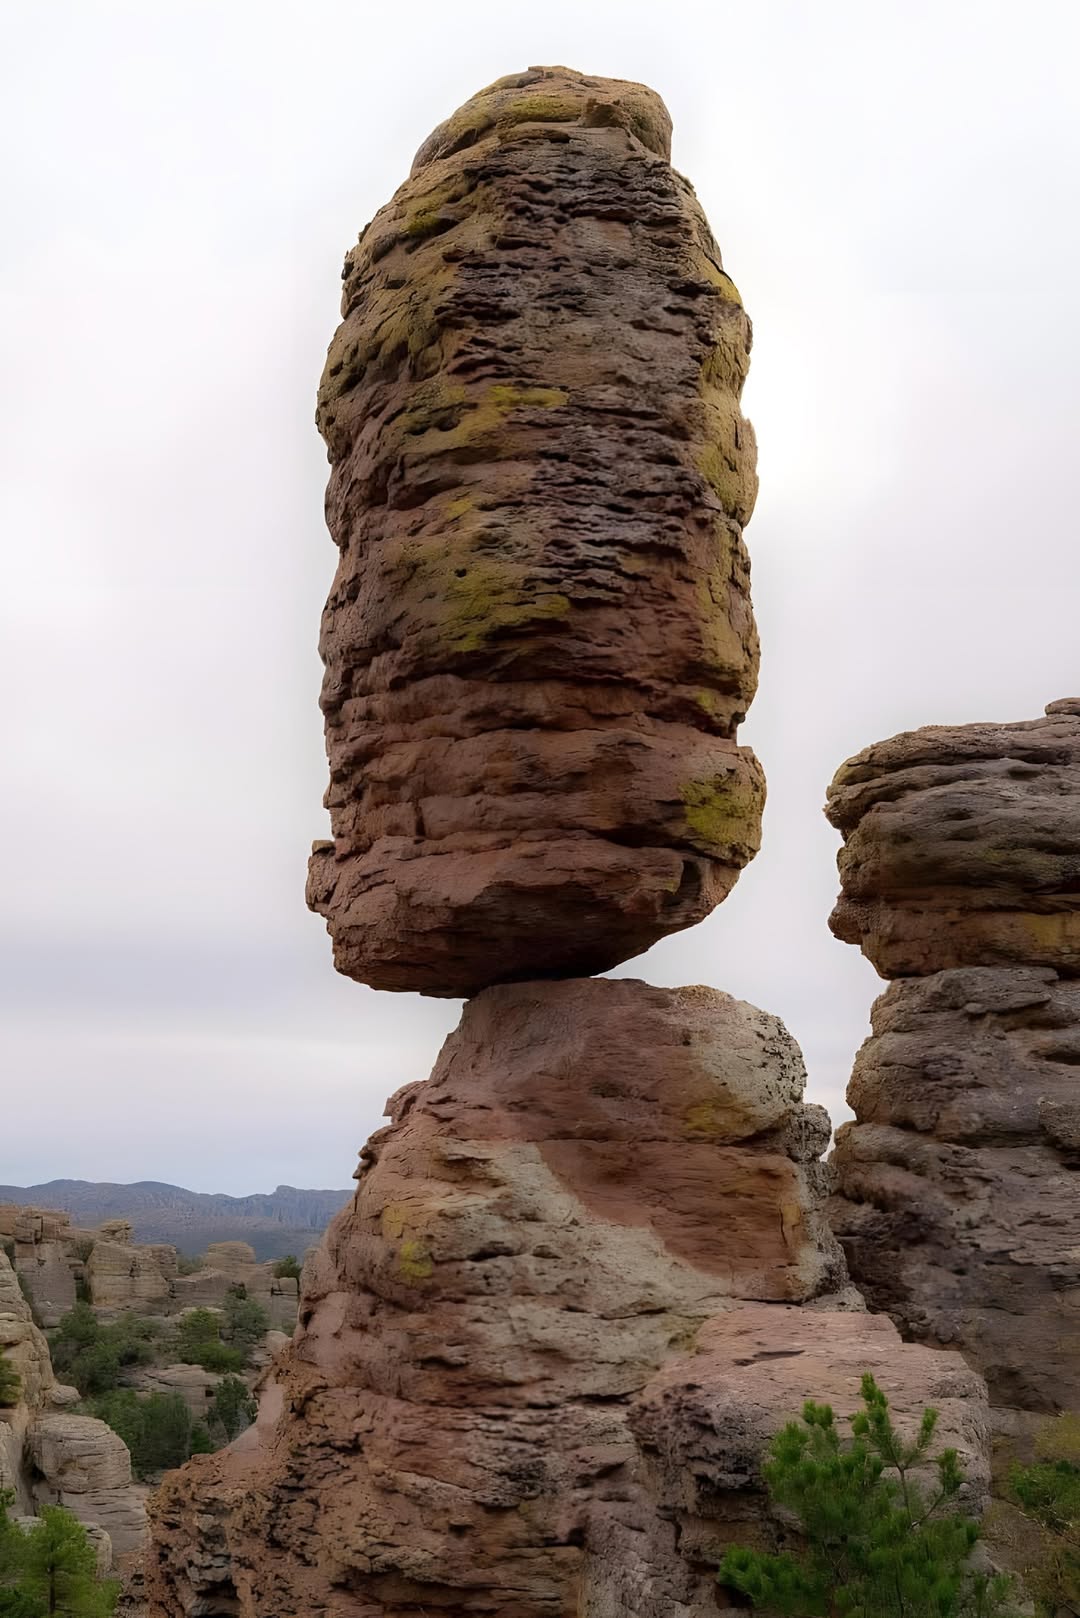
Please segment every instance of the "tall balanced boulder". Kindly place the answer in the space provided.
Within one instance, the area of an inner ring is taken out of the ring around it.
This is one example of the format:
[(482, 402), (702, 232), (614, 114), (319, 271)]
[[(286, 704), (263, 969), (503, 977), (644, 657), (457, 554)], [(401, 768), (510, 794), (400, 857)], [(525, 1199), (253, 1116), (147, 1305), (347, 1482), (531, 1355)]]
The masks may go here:
[(332, 840), (314, 847), (308, 902), (327, 919), (339, 970), (377, 988), (459, 996), (500, 981), (601, 972), (710, 913), (757, 850), (765, 781), (754, 757), (734, 739), (756, 688), (758, 650), (742, 531), (756, 499), (755, 441), (738, 407), (751, 342), (751, 327), (690, 184), (669, 166), (670, 120), (658, 96), (638, 85), (542, 67), (501, 80), (472, 99), (420, 148), (410, 177), (345, 258), (342, 318), (322, 377), (317, 418), (332, 462), (326, 514), (340, 557), (321, 633)]
[(839, 858), (842, 892), (831, 922), (839, 937), (859, 945), (883, 975), (896, 979), (873, 1007), (872, 1035), (858, 1054), (848, 1096), (857, 1120), (840, 1128), (834, 1158), (838, 1189), (830, 1212), (854, 1277), (873, 1307), (887, 1310), (904, 1334), (921, 1342), (959, 1347), (987, 1378), (995, 1404), (1030, 1411), (1080, 1408), (1080, 699), (1052, 703), (1043, 719), (1024, 723), (926, 728), (871, 747), (841, 767), (829, 791), (827, 815), (846, 837)]

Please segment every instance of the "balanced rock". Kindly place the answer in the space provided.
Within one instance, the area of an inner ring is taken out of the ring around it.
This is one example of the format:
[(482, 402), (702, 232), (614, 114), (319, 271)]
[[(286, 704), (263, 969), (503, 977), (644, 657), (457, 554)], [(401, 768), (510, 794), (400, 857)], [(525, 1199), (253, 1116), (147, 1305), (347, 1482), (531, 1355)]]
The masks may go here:
[(1080, 699), (1052, 702), (1043, 719), (1019, 723), (927, 727), (872, 746), (842, 765), (828, 791), (826, 815), (845, 837), (838, 859), (843, 890), (829, 924), (842, 941), (858, 944), (880, 973), (887, 978), (920, 975), (953, 967), (1020, 963), (1052, 967), (1065, 974), (1080, 975)]
[(848, 1095), (856, 1119), (839, 1130), (833, 1160), (837, 1187), (829, 1212), (854, 1278), (873, 1308), (886, 1310), (909, 1339), (957, 1347), (986, 1376), (995, 1405), (1031, 1412), (1080, 1405), (1080, 837), (1080, 702), (1053, 703), (1046, 719), (1025, 724), (926, 729), (871, 748), (840, 769), (826, 811), (848, 838), (839, 858), (844, 889), (833, 918), (834, 931), (861, 946), (880, 971), (898, 976), (873, 1007), (872, 1034), (857, 1057)]
[(455, 114), (421, 148), (409, 179), (367, 227), (344, 263), (343, 321), (330, 347), (317, 412), (332, 467), (326, 515), (340, 554), (321, 636), (332, 839), (314, 847), (308, 901), (327, 921), (339, 970), (377, 988), (465, 996), (495, 982), (601, 972), (710, 913), (757, 849), (765, 782), (756, 759), (734, 739), (755, 690), (758, 652), (742, 533), (756, 498), (755, 439), (739, 408), (752, 330), (691, 186), (669, 166), (669, 115), (645, 87), (540, 67), (496, 82)]

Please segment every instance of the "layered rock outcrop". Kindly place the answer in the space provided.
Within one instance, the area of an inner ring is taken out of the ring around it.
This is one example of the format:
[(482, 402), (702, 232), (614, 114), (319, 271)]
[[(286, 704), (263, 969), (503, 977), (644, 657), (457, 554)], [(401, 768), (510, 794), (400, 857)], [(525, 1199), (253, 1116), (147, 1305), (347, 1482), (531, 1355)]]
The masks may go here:
[(756, 495), (754, 437), (738, 406), (750, 348), (750, 324), (690, 185), (669, 166), (670, 121), (661, 101), (644, 87), (543, 67), (499, 81), (468, 103), (421, 147), (410, 177), (345, 258), (342, 323), (330, 347), (317, 412), (332, 466), (326, 516), (341, 553), (321, 636), (333, 840), (314, 848), (308, 902), (327, 919), (339, 970), (379, 988), (465, 996), (498, 981), (601, 972), (708, 914), (758, 848), (764, 781), (755, 759), (734, 737), (755, 690), (758, 653), (742, 534)]
[(757, 1468), (767, 1436), (808, 1397), (826, 1395), (853, 1410), (863, 1370), (877, 1369), (904, 1417), (932, 1393), (944, 1400), (948, 1431), (971, 1457), (975, 1495), (984, 1485), (985, 1400), (980, 1381), (955, 1357), (904, 1349), (890, 1323), (850, 1312), (843, 1265), (821, 1218), (824, 1114), (800, 1102), (804, 1074), (798, 1049), (777, 1019), (710, 989), (660, 990), (635, 981), (576, 980), (490, 988), (467, 1006), (428, 1083), (406, 1087), (392, 1101), (393, 1122), (365, 1147), (355, 1203), (338, 1217), (305, 1274), (301, 1328), (263, 1387), (259, 1425), (224, 1454), (193, 1462), (157, 1496), (151, 1579), (153, 1613), (356, 1614), (630, 1615), (645, 1618), (701, 1618), (716, 1612), (716, 1547), (762, 1530)]
[(853, 1274), (873, 1307), (887, 1310), (908, 1337), (959, 1348), (987, 1377), (995, 1404), (1027, 1410), (1077, 1409), (1080, 1399), (1080, 700), (1053, 703), (1042, 720), (1019, 724), (927, 728), (870, 748), (843, 766), (830, 789), (827, 813), (846, 838), (839, 859), (843, 890), (831, 924), (841, 938), (859, 943), (881, 973), (897, 978), (873, 1006), (872, 1035), (858, 1054), (848, 1096), (857, 1120), (839, 1130), (834, 1158), (838, 1190), (830, 1211)]

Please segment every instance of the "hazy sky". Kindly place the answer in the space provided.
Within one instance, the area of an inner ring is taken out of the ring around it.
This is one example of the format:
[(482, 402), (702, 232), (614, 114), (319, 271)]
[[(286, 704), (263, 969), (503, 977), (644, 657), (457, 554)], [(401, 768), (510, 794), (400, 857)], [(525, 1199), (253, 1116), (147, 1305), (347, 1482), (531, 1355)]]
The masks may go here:
[(211, 1191), (348, 1183), (358, 1149), (397, 1084), (427, 1074), (458, 1005), (371, 992), (335, 976), (322, 923), (302, 903), (307, 848), (326, 828), (316, 634), (335, 556), (321, 517), (326, 461), (312, 422), (316, 384), (337, 313), (341, 259), (436, 123), (492, 78), (542, 62), (651, 83), (675, 118), (674, 164), (694, 181), (756, 326), (747, 404), (760, 444), (761, 499), (748, 533), (763, 654), (762, 688), (741, 737), (757, 749), (771, 783), (763, 852), (718, 913), (623, 970), (665, 984), (707, 981), (780, 1013), (805, 1048), (812, 1095), (836, 1112), (879, 980), (857, 953), (828, 934), (837, 840), (819, 810), (835, 765), (868, 742), (923, 723), (1035, 717), (1048, 700), (1080, 692), (1076, 550), (1080, 249), (1076, 91), (1080, 6), (964, 0), (727, 0), (347, 3), (330, 0), (5, 0), (1, 5), (0, 496), (3, 711), (0, 1180), (162, 1178)]

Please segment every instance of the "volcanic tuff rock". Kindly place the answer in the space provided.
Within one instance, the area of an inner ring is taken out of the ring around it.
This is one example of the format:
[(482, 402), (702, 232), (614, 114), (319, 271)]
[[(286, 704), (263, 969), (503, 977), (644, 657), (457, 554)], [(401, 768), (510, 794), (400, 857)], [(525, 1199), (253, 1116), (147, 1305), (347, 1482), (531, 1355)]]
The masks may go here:
[(734, 739), (755, 690), (758, 654), (742, 535), (756, 495), (754, 437), (738, 406), (750, 349), (750, 324), (690, 185), (668, 164), (670, 123), (660, 99), (639, 85), (540, 67), (490, 85), (436, 131), (417, 156), (411, 175), (345, 258), (342, 324), (330, 346), (317, 413), (332, 465), (326, 517), (341, 554), (321, 633), (332, 841), (314, 846), (308, 902), (327, 919), (339, 970), (377, 987), (457, 997), (499, 981), (603, 971), (707, 915), (757, 849), (765, 781), (754, 757)]
[(873, 1307), (887, 1310), (907, 1337), (956, 1347), (986, 1375), (995, 1404), (1031, 1411), (1080, 1406), (1080, 821), (1080, 701), (1052, 704), (1045, 719), (1024, 724), (934, 727), (878, 744), (843, 766), (830, 790), (827, 814), (848, 836), (839, 858), (844, 890), (832, 920), (840, 937), (859, 942), (879, 970), (900, 976), (874, 1005), (871, 1036), (857, 1057), (848, 1096), (857, 1120), (840, 1128), (833, 1160), (838, 1188), (829, 1211), (853, 1275)]
[(842, 765), (828, 791), (826, 815), (845, 837), (838, 860), (843, 890), (829, 923), (839, 939), (858, 944), (883, 977), (925, 975), (951, 967), (1020, 964), (1049, 966), (1066, 975), (1080, 975), (1080, 698), (1050, 704), (1045, 718), (1021, 723), (926, 727), (871, 746)]
[(761, 1528), (756, 1463), (769, 1432), (812, 1394), (854, 1407), (860, 1371), (873, 1365), (909, 1412), (931, 1383), (947, 1402), (950, 1431), (975, 1455), (986, 1420), (980, 1381), (954, 1358), (903, 1348), (890, 1324), (853, 1313), (842, 1262), (820, 1216), (827, 1118), (801, 1102), (803, 1068), (798, 1049), (777, 1019), (711, 989), (662, 990), (631, 980), (496, 985), (468, 1004), (428, 1083), (407, 1086), (391, 1100), (393, 1122), (364, 1148), (355, 1203), (338, 1217), (305, 1272), (301, 1327), (264, 1384), (259, 1425), (225, 1453), (192, 1462), (157, 1496), (149, 1579), (155, 1618), (205, 1611), (360, 1618), (445, 1613), (703, 1618), (717, 1607), (705, 1549)]

